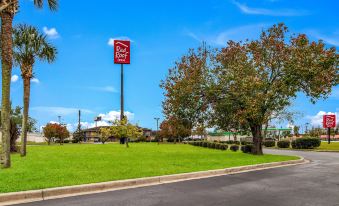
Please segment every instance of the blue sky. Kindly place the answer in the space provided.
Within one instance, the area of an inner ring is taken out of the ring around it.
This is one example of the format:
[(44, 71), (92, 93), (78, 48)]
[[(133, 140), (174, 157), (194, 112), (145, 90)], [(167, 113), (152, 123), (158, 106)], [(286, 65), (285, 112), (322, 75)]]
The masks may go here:
[[(245, 0), (213, 0), (205, 1), (187, 0), (155, 1), (147, 0), (141, 1), (133, 0), (118, 1), (110, 0), (88, 3), (81, 3), (74, 1), (60, 0), (60, 9), (53, 14), (48, 9), (40, 10), (34, 9), (32, 0), (21, 0), (20, 11), (15, 19), (15, 24), (24, 23), (34, 25), (47, 34), (51, 43), (55, 44), (58, 49), (57, 61), (50, 65), (38, 62), (35, 66), (35, 80), (32, 84), (30, 115), (38, 120), (39, 126), (51, 121), (58, 121), (57, 115), (62, 115), (62, 123), (67, 123), (71, 128), (77, 121), (77, 110), (81, 109), (83, 113), (82, 120), (84, 127), (92, 126), (94, 117), (100, 114), (107, 120), (118, 114), (120, 101), (120, 65), (113, 65), (113, 49), (108, 43), (111, 38), (125, 37), (132, 40), (131, 65), (125, 66), (125, 109), (128, 113), (132, 122), (138, 123), (142, 126), (156, 129), (154, 117), (162, 117), (161, 104), (163, 98), (162, 91), (159, 87), (160, 80), (164, 78), (168, 69), (190, 48), (197, 48), (203, 40), (213, 47), (222, 47), (229, 39), (238, 40), (258, 37), (261, 30), (279, 22), (284, 22), (292, 32), (297, 33), (303, 32), (307, 34), (313, 39), (322, 39), (330, 46), (339, 47), (339, 2), (326, 0), (321, 1), (257, 0), (253, 1)], [(325, 101), (320, 101), (314, 105), (310, 104), (303, 95), (299, 95), (294, 104), (292, 110), (302, 112), (303, 116), (298, 120), (298, 124), (303, 124), (308, 121), (318, 125), (321, 112), (339, 112), (339, 88), (337, 87), (331, 97)], [(19, 68), (14, 68), (11, 96), (13, 105), (22, 105), (22, 82)]]

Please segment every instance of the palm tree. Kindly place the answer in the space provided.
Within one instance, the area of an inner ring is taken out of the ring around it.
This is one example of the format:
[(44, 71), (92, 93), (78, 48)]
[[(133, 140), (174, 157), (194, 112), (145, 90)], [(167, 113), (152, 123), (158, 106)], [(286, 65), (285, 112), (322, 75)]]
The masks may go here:
[[(12, 27), (13, 19), (18, 10), (19, 6), (19, 0), (0, 0), (1, 33), (0, 37), (1, 43), (1, 48), (2, 74), (2, 94), (1, 109), (2, 113), (1, 117), (2, 123), (1, 127), (2, 133), (2, 152), (1, 156), (2, 162), (2, 168), (9, 168), (11, 164), (10, 157), (10, 93), (10, 82), (12, 70), (13, 51), (12, 32)], [(58, 6), (58, 0), (46, 0), (49, 6), (52, 11), (56, 10)], [(37, 8), (42, 8), (45, 0), (34, 0), (33, 2)]]
[(48, 61), (46, 62), (51, 63), (55, 60), (57, 52), (56, 48), (49, 43), (46, 38), (46, 35), (40, 34), (38, 30), (35, 27), (22, 24), (16, 27), (13, 32), (14, 56), (14, 60), (16, 64), (20, 66), (21, 71), (21, 75), (24, 83), (23, 92), (24, 90), (23, 105), (23, 117), (22, 121), (21, 144), (21, 156), (26, 156), (27, 130), (28, 113), (29, 109), (30, 89), (30, 82), (34, 75), (33, 71), (33, 67), (36, 60), (43, 61)]

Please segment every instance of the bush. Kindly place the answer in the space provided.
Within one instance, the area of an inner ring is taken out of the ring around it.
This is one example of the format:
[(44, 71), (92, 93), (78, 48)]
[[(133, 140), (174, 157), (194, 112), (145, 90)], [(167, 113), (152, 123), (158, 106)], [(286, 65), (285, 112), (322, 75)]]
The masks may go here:
[(311, 137), (303, 137), (305, 138), (300, 138), (293, 141), (292, 144), (292, 148), (297, 149), (311, 149), (319, 147), (321, 144), (321, 140), (319, 138)]
[(216, 148), (216, 143), (211, 143), (211, 148), (214, 149)]
[(208, 147), (208, 142), (203, 142), (202, 145), (204, 147)]
[(263, 142), (263, 145), (266, 147), (274, 147), (275, 145), (275, 141), (271, 140), (267, 140)]
[(251, 144), (248, 144), (241, 146), (241, 151), (244, 153), (251, 153), (252, 151), (253, 145)]
[(224, 144), (221, 144), (220, 147), (221, 150), (227, 150), (228, 149), (228, 145)]
[(235, 142), (233, 140), (230, 140), (226, 141), (226, 144), (233, 144)]
[(79, 140), (77, 139), (72, 139), (72, 141), (70, 142), (75, 143), (79, 143)]
[(215, 145), (215, 149), (220, 149), (221, 144), (217, 143)]
[(240, 141), (234, 141), (234, 143), (232, 144), (239, 145), (240, 145)]
[(235, 152), (239, 150), (239, 145), (231, 145), (230, 148), (231, 151)]
[(243, 145), (251, 144), (251, 142), (243, 141), (241, 141), (240, 144)]
[(282, 140), (277, 142), (277, 146), (280, 148), (289, 148), (290, 146), (290, 141), (288, 140)]
[(67, 143), (65, 144), (70, 143), (70, 140), (64, 140), (63, 144), (64, 143)]

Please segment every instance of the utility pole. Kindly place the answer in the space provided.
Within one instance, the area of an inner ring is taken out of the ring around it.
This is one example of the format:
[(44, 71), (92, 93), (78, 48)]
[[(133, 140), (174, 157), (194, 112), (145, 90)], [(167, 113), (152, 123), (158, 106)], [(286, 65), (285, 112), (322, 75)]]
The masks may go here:
[(78, 113), (78, 129), (77, 127), (79, 133), (81, 129), (81, 110), (79, 110)]
[(61, 126), (61, 116), (59, 114), (58, 119), (58, 121)]
[(158, 137), (158, 133), (159, 127), (158, 123), (160, 119), (160, 118), (155, 117), (154, 119), (156, 120), (156, 126), (157, 124), (156, 131), (156, 135), (158, 139), (158, 145), (160, 142), (160, 138)]

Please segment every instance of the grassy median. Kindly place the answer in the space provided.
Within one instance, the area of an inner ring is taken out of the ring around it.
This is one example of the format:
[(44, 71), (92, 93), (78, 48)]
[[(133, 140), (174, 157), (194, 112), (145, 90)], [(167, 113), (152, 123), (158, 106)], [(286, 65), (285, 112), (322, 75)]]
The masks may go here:
[(225, 168), (263, 163), (274, 162), (298, 159), (297, 157), (273, 155), (255, 156), (240, 152), (224, 151), (198, 147), (181, 144), (164, 144), (158, 145), (155, 143), (137, 143), (130, 144), (130, 148), (117, 144), (107, 144), (103, 145), (99, 144), (75, 144), (44, 146), (28, 146), (28, 157), (22, 158), (18, 155), (12, 155), (12, 168), (3, 170), (0, 170), (0, 193), (29, 190), (63, 186), (75, 185), (125, 179), (145, 177), (199, 171)]

